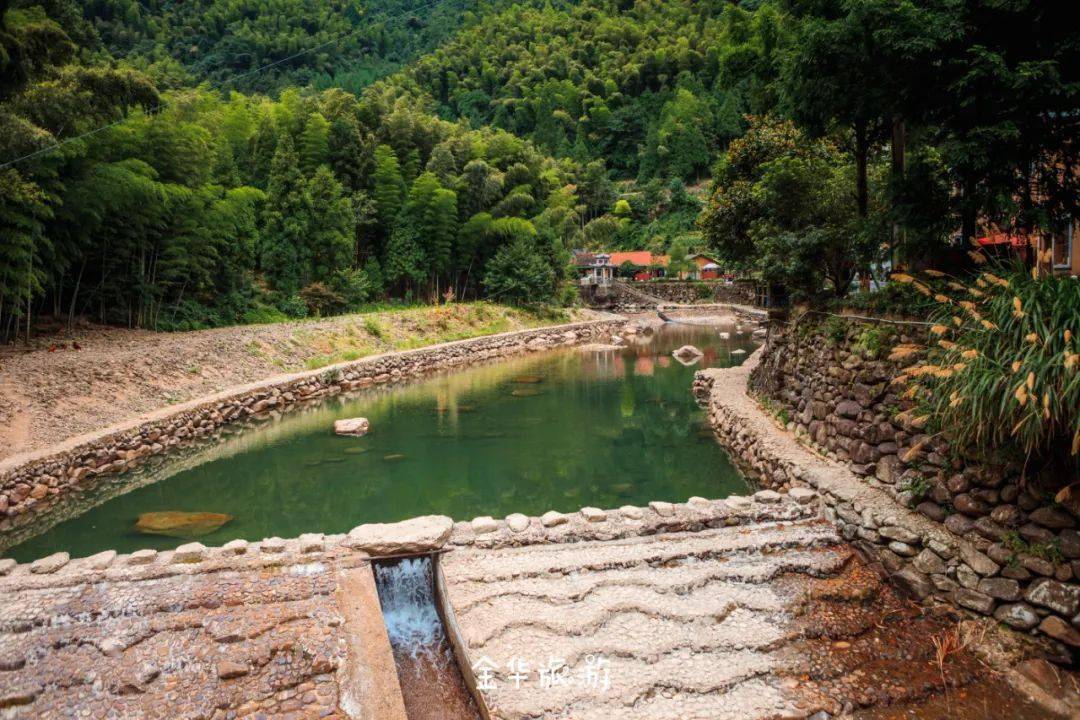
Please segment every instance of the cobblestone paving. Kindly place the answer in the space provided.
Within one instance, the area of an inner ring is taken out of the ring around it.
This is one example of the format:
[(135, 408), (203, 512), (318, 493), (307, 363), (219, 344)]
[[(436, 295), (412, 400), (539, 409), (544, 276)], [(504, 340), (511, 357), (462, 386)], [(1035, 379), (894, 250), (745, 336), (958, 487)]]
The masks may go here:
[(238, 717), (339, 718), (336, 672), (344, 660), (345, 644), (340, 636), (341, 616), (333, 596), (338, 577), (335, 568), (317, 564), (181, 575), (127, 581), (32, 587), (8, 592), (0, 605), (0, 709), (9, 716), (32, 718), (234, 718)]

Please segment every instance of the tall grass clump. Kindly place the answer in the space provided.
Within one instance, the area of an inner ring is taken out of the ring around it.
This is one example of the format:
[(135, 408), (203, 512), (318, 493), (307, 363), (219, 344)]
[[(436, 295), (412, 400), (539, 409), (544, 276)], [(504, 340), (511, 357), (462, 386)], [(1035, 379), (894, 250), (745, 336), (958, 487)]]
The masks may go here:
[(984, 272), (962, 280), (931, 269), (919, 277), (905, 274), (894, 275), (892, 280), (909, 285), (934, 302), (929, 348), (924, 359), (905, 369), (896, 381), (909, 385), (903, 395), (916, 400), (957, 445), (993, 456), (1015, 449), (1029, 468), (1035, 460), (1041, 470), (1049, 471), (1058, 487), (1077, 481), (1080, 434), (1080, 284), (1073, 278), (1030, 275), (1021, 268), (1003, 269), (989, 266), (980, 252), (971, 253)]

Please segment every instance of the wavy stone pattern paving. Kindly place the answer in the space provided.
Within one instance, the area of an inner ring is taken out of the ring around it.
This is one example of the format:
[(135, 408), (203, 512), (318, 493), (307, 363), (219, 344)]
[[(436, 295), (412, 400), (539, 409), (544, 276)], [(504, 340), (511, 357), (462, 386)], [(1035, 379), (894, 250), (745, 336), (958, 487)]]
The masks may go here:
[[(734, 719), (803, 714), (776, 680), (782, 661), (772, 650), (785, 641), (795, 624), (790, 611), (796, 592), (775, 582), (783, 575), (827, 576), (841, 570), (852, 557), (830, 526), (816, 520), (626, 538), (612, 541), (541, 545), (493, 550), (468, 549), (449, 554), (442, 562), (450, 601), (473, 664), (485, 657), (500, 666), (493, 677), (495, 688), (484, 694), (494, 718), (730, 718)], [(565, 660), (569, 681), (553, 687), (542, 686), (537, 666), (548, 664), (550, 655)], [(611, 688), (605, 692), (583, 680), (590, 660), (600, 656), (609, 662)], [(506, 665), (515, 657), (529, 662), (530, 676), (518, 687)]]

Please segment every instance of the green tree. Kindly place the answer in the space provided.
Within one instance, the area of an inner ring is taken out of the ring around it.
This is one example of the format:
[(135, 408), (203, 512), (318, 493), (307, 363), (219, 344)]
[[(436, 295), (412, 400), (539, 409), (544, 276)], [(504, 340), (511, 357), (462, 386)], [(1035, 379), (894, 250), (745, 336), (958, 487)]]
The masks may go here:
[(405, 191), (405, 187), (397, 158), (392, 148), (386, 145), (378, 145), (375, 150), (375, 168), (372, 179), (373, 187), (372, 193), (375, 204), (380, 225), (388, 232), (393, 225), (401, 208)]
[(494, 300), (516, 304), (548, 302), (554, 297), (556, 289), (556, 273), (538, 251), (534, 243), (523, 237), (518, 237), (498, 250), (487, 266), (484, 278), (484, 285), (487, 295)]
[(280, 139), (271, 165), (262, 238), (261, 267), (272, 287), (284, 296), (291, 296), (299, 290), (302, 281), (301, 252), (309, 225), (308, 216), (310, 206), (305, 197), (306, 184), (299, 168), (299, 160), (290, 137), (286, 135)]
[(329, 138), (330, 134), (330, 125), (324, 116), (317, 112), (313, 112), (307, 117), (299, 144), (299, 155), (302, 168), (306, 174), (312, 175), (319, 166), (329, 162), (330, 156)]

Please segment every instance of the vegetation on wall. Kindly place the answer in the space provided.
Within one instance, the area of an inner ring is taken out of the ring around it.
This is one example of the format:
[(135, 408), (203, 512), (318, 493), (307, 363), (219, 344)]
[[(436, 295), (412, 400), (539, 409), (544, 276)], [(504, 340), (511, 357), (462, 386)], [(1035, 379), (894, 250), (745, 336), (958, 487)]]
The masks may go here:
[(994, 268), (962, 282), (939, 271), (928, 270), (924, 279), (901, 273), (893, 278), (934, 299), (937, 308), (929, 335), (934, 343), (926, 359), (905, 368), (898, 381), (908, 385), (904, 396), (918, 400), (939, 427), (946, 428), (961, 446), (992, 455), (1013, 447), (1027, 460), (1037, 459), (1062, 476), (1055, 479), (1060, 486), (1078, 471), (1076, 459), (1080, 451), (1080, 344), (1076, 310), (1080, 305), (1080, 283), (1064, 277), (1036, 278), (1021, 269), (1005, 270)]

